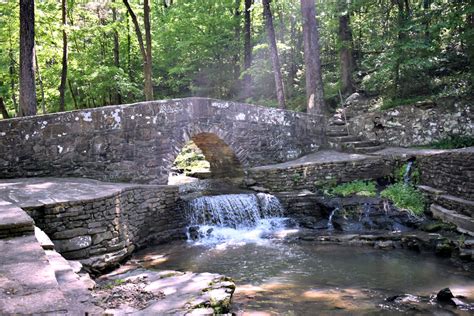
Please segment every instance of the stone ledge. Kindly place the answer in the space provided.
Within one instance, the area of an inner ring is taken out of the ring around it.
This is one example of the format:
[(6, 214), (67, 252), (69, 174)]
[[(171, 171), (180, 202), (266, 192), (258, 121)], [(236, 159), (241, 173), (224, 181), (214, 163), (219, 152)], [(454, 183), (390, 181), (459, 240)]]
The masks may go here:
[(6, 201), (0, 200), (0, 238), (13, 237), (13, 236), (28, 235), (33, 234), (34, 230), (34, 222), (32, 218), (24, 211), (20, 208)]

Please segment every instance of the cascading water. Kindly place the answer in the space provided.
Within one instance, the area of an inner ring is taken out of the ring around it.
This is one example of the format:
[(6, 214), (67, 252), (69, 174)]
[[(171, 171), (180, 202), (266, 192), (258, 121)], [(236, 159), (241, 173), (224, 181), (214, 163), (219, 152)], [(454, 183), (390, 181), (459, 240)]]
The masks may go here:
[(405, 172), (403, 176), (403, 180), (406, 187), (409, 184), (410, 180), (410, 174), (413, 163), (413, 161), (411, 160), (409, 160), (406, 166)]
[(188, 229), (188, 239), (197, 241), (201, 244), (213, 244), (225, 241), (233, 241), (242, 242), (251, 241), (258, 242), (262, 240), (261, 238), (280, 230), (284, 229), (287, 219), (283, 217), (283, 208), (277, 198), (271, 195), (262, 193), (256, 194), (232, 194), (200, 197), (189, 201), (185, 211), (190, 225)]
[(339, 209), (338, 207), (337, 207), (333, 209), (329, 216), (327, 227), (328, 230), (332, 230), (334, 229), (333, 222), (333, 218), (336, 213)]

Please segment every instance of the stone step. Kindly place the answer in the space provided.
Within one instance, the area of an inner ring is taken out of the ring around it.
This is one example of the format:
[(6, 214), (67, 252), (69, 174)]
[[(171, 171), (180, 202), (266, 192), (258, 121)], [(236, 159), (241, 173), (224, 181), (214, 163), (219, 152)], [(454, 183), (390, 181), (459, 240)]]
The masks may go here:
[(452, 210), (470, 217), (474, 217), (474, 201), (468, 200), (448, 194), (447, 192), (428, 186), (424, 185), (420, 185), (416, 187), (421, 191), (428, 196), (429, 200), (435, 202), (439, 205), (444, 207), (444, 208)]
[(445, 191), (434, 188), (429, 186), (423, 185), (418, 185), (417, 188), (424, 193), (434, 196), (444, 194), (445, 192)]
[(354, 152), (357, 153), (362, 153), (360, 154), (367, 153), (372, 153), (381, 150), (385, 148), (383, 145), (377, 145), (379, 146), (363, 147), (354, 148)]
[(53, 268), (59, 287), (64, 296), (69, 303), (68, 311), (73, 314), (81, 315), (92, 314), (100, 314), (101, 309), (96, 306), (92, 303), (93, 299), (90, 291), (91, 285), (87, 281), (74, 272), (74, 267), (63, 257), (57, 252), (53, 250), (46, 250), (46, 255), (51, 267)]
[(347, 132), (347, 126), (335, 125), (329, 125), (327, 128), (327, 132)]
[(20, 208), (10, 203), (0, 199), (0, 238), (8, 238), (17, 236), (28, 235), (32, 235), (34, 232), (34, 222), (32, 218), (24, 211)]
[(327, 131), (326, 134), (326, 136), (331, 137), (338, 137), (349, 136), (349, 133), (346, 131)]
[(0, 285), (0, 315), (28, 315), (32, 314), (37, 315), (63, 315), (69, 312), (69, 303), (60, 289), (53, 270), (48, 261), (44, 251), (41, 247), (33, 234), (19, 237), (0, 239), (0, 274), (1, 278)]
[(377, 141), (367, 140), (361, 140), (363, 141), (348, 142), (348, 143), (353, 145), (354, 148), (364, 148), (378, 146), (381, 144)]
[(359, 136), (349, 135), (345, 136), (341, 136), (329, 137), (328, 141), (331, 142), (347, 142), (360, 141), (363, 139)]
[(469, 235), (474, 236), (474, 220), (470, 217), (460, 214), (452, 210), (447, 209), (439, 205), (435, 204), (431, 204), (430, 210), (435, 218), (437, 218), (445, 222), (451, 223), (456, 225), (458, 232), (465, 233)]
[(341, 119), (335, 118), (337, 119), (330, 119), (328, 123), (329, 126), (346, 126), (346, 122), (342, 119)]
[(34, 233), (37, 240), (41, 246), (44, 250), (52, 250), (54, 249), (54, 245), (50, 238), (39, 228), (35, 226), (34, 229)]
[(474, 201), (463, 199), (452, 195), (446, 194), (441, 195), (437, 196), (436, 202), (446, 208), (451, 210), (456, 211), (472, 218), (474, 215)]

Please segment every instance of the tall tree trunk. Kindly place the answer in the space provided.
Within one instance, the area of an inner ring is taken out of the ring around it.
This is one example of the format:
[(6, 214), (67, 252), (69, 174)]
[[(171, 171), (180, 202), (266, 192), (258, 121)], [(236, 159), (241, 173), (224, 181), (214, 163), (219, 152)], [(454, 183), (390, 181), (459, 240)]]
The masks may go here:
[[(120, 56), (119, 37), (118, 32), (116, 26), (115, 24), (113, 33), (114, 45), (113, 51), (114, 59), (114, 63), (115, 67), (120, 68)], [(112, 8), (112, 15), (114, 25), (116, 22), (117, 20), (117, 11), (115, 5), (115, 0), (112, 0), (113, 7)], [(122, 99), (119, 89), (115, 94), (115, 102), (118, 104), (122, 104)]]
[(318, 24), (316, 18), (315, 0), (301, 0), (301, 9), (303, 20), (303, 30), (304, 52), (306, 71), (306, 83), (307, 105), (307, 112), (314, 114), (324, 114), (326, 110), (324, 99), (324, 95), (320, 57), (319, 36)]
[(339, 23), (339, 38), (341, 46), (340, 51), (340, 68), (341, 70), (342, 94), (346, 96), (354, 92), (354, 89), (352, 77), (352, 73), (354, 68), (354, 64), (352, 46), (353, 44), (352, 33), (350, 25), (350, 17), (347, 6), (346, 2), (341, 2), (340, 10)]
[(399, 95), (400, 91), (400, 68), (402, 57), (402, 53), (401, 44), (406, 40), (406, 35), (403, 29), (406, 21), (406, 14), (404, 6), (404, 0), (396, 0), (398, 8), (398, 41), (395, 45), (395, 61), (393, 70), (394, 74), (394, 78), (393, 95)]
[(18, 117), (19, 114), (19, 110), (16, 98), (15, 77), (15, 59), (13, 53), (12, 37), (11, 30), (11, 25), (9, 25), (9, 55), (10, 63), (9, 68), (10, 84), (12, 101), (14, 106), (15, 112)]
[(20, 107), (19, 116), (27, 116), (36, 115), (37, 109), (35, 77), (34, 62), (34, 53), (35, 33), (34, 24), (35, 20), (34, 15), (34, 0), (20, 0), (20, 81), (20, 94), (19, 105)]
[[(253, 0), (245, 0), (244, 19), (244, 71), (248, 71), (251, 66), (252, 60), (252, 53), (251, 32), (251, 11), (250, 11), (252, 4)], [(244, 98), (248, 98), (252, 96), (251, 78), (250, 74), (246, 73), (243, 78), (244, 83), (243, 84), (244, 88), (243, 92)]]
[(144, 24), (145, 28), (146, 48), (146, 61), (144, 66), (145, 70), (145, 96), (147, 101), (153, 100), (153, 95), (152, 72), (152, 42), (151, 37), (150, 14), (150, 9), (149, 0), (144, 0)]
[[(236, 44), (237, 42), (240, 46), (241, 30), (241, 13), (240, 8), (241, 0), (235, 0), (235, 9), (234, 14), (235, 26), (234, 33)], [(240, 67), (239, 63), (240, 57), (240, 51), (239, 49), (235, 49), (234, 58), (233, 56), (234, 68), (234, 79), (237, 81), (240, 75)]]
[(130, 81), (133, 81), (132, 69), (131, 64), (131, 44), (130, 25), (130, 15), (127, 10), (127, 13), (127, 56), (127, 65), (129, 77)]
[(274, 28), (273, 23), (273, 19), (271, 10), (270, 5), (271, 0), (263, 0), (263, 12), (265, 23), (266, 30), (269, 43), (270, 52), (275, 80), (276, 92), (279, 105), (280, 108), (284, 109), (286, 108), (283, 81), (281, 72), (281, 68), (277, 48)]
[(36, 52), (35, 50), (35, 59), (36, 71), (38, 78), (38, 82), (40, 86), (41, 98), (41, 103), (42, 113), (46, 115), (45, 98), (44, 87), (42, 78), (39, 66), (38, 59)]
[(4, 119), (9, 119), (10, 117), (7, 110), (6, 109), (4, 102), (3, 97), (0, 97), (0, 112), (2, 115)]
[(62, 65), (61, 80), (59, 88), (60, 97), (59, 104), (59, 111), (65, 111), (65, 93), (67, 77), (68, 57), (68, 50), (67, 29), (66, 31), (67, 23), (67, 0), (62, 0), (61, 5), (63, 30), (62, 35), (63, 44), (62, 61)]
[(147, 44), (145, 49), (142, 33), (136, 16), (129, 4), (128, 0), (123, 0), (126, 7), (134, 25), (137, 38), (142, 56), (143, 61), (144, 77), (144, 92), (146, 100), (153, 100), (152, 72), (151, 55), (151, 40), (150, 23), (149, 16), (150, 10), (148, 0), (145, 0), (144, 5), (144, 20)]

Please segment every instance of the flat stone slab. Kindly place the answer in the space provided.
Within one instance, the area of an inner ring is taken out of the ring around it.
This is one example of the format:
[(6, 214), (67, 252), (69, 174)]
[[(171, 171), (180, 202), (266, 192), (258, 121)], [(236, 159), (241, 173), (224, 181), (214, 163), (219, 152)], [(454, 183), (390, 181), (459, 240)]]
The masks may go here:
[(372, 156), (360, 154), (346, 153), (337, 151), (329, 150), (323, 150), (312, 154), (306, 155), (294, 160), (282, 163), (262, 166), (251, 168), (254, 170), (282, 169), (300, 166), (319, 164), (333, 163), (342, 162), (347, 162), (358, 161), (368, 159), (377, 159)]
[(59, 287), (55, 277), (54, 270), (51, 268), (43, 250), (33, 235), (19, 237), (6, 239), (0, 239), (0, 284), (0, 314), (41, 314), (46, 313), (61, 314), (66, 313), (68, 309), (68, 305)]
[[(20, 178), (16, 179), (0, 179), (0, 199), (20, 207), (32, 207), (63, 202), (87, 200), (109, 196), (128, 188), (142, 187), (147, 185), (143, 185), (120, 183), (108, 183), (90, 179), (80, 178)], [(157, 187), (152, 185), (148, 185), (152, 187)]]

